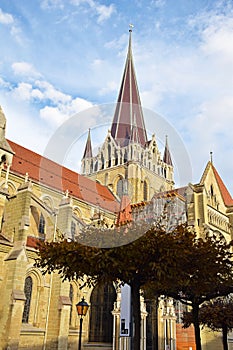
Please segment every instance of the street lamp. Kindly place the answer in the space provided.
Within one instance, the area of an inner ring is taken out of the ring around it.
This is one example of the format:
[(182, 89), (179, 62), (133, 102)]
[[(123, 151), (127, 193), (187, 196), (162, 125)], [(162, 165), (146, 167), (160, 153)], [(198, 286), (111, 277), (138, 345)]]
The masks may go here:
[(78, 303), (76, 305), (77, 312), (80, 317), (80, 326), (79, 337), (79, 341), (78, 350), (81, 350), (81, 345), (82, 329), (83, 317), (85, 316), (88, 310), (89, 306), (87, 302), (85, 301), (84, 296), (81, 301)]

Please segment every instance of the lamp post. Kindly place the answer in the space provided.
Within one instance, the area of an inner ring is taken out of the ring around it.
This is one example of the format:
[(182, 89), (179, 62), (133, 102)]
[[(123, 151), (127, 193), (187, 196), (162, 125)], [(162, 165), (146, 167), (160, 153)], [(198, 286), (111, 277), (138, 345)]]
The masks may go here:
[(87, 302), (85, 301), (84, 296), (81, 301), (78, 303), (76, 305), (77, 312), (80, 317), (80, 326), (79, 337), (79, 341), (78, 350), (81, 350), (81, 345), (82, 329), (83, 317), (85, 316), (88, 310), (89, 306)]

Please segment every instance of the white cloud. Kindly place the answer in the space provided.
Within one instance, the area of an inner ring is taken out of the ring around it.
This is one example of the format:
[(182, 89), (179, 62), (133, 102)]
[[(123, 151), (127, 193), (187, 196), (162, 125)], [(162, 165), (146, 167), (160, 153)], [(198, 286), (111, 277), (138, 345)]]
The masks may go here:
[(63, 113), (62, 112), (59, 108), (60, 107), (55, 107), (45, 106), (44, 108), (40, 110), (40, 117), (44, 120), (50, 124), (58, 126), (59, 125), (63, 123), (68, 117), (68, 115)]
[(10, 93), (12, 93), (14, 97), (18, 99), (30, 101), (36, 99), (40, 101), (42, 103), (46, 103), (44, 102), (49, 101), (49, 103), (53, 105), (70, 103), (71, 99), (72, 100), (70, 95), (65, 94), (56, 89), (49, 83), (45, 81), (35, 80), (32, 85), (32, 83), (25, 82), (21, 82), (14, 88), (12, 88)]
[(105, 61), (100, 59), (95, 59), (92, 64), (93, 67), (97, 67), (97, 68), (104, 65)]
[(201, 175), (199, 170), (203, 168), (209, 159), (210, 152), (213, 152), (214, 163), (218, 164), (220, 170), (221, 168), (221, 173), (225, 173), (224, 180), (228, 185), (232, 187), (232, 181), (231, 170), (229, 173), (229, 166), (233, 157), (233, 150), (232, 143), (233, 135), (232, 126), (233, 104), (233, 98), (231, 95), (227, 96), (219, 96), (218, 98), (204, 102), (200, 107), (199, 113), (185, 120), (187, 131), (189, 137), (186, 144), (191, 154), (192, 162), (196, 179), (199, 181)]
[(16, 62), (12, 64), (12, 68), (15, 75), (19, 75), (20, 76), (34, 78), (42, 75), (38, 72), (36, 70), (33, 66), (33, 65), (27, 62)]
[(71, 4), (72, 4), (78, 7), (81, 5), (85, 4), (89, 6), (90, 8), (91, 9), (95, 11), (98, 16), (97, 21), (97, 23), (101, 23), (108, 19), (112, 16), (112, 14), (116, 12), (116, 9), (114, 4), (111, 4), (108, 6), (105, 5), (93, 0), (70, 0)]
[[(194, 133), (200, 138), (202, 138), (208, 142), (210, 141), (213, 143), (216, 139), (220, 144), (224, 144), (227, 137), (233, 137), (233, 132), (231, 128), (227, 128), (226, 126), (231, 124), (232, 120), (233, 110), (233, 96), (220, 96), (213, 100), (204, 102), (200, 107), (199, 113), (193, 118), (193, 122), (191, 123), (189, 128), (191, 129), (193, 134)], [(217, 138), (220, 133), (223, 137), (221, 139)]]
[(54, 87), (53, 85), (45, 81), (37, 80), (35, 82), (35, 86), (40, 89), (43, 94), (43, 99), (48, 99), (53, 103), (55, 104), (60, 103), (65, 103), (70, 101), (71, 100), (71, 96), (64, 93), (63, 93), (55, 88)]
[(10, 88), (10, 83), (6, 81), (2, 78), (0, 76), (0, 87), (5, 88)]
[(151, 3), (153, 5), (158, 8), (161, 8), (165, 6), (166, 2), (165, 0), (152, 0)]
[(99, 16), (97, 22), (99, 23), (103, 22), (111, 17), (112, 15), (116, 10), (115, 11), (115, 6), (112, 4), (108, 5), (110, 6), (102, 5), (96, 5), (96, 11)]
[(6, 25), (10, 26), (10, 33), (15, 40), (20, 44), (22, 44), (23, 41), (21, 37), (21, 30), (15, 20), (13, 16), (9, 13), (3, 12), (1, 8), (0, 9), (0, 24)]
[(64, 5), (63, 0), (43, 0), (41, 3), (41, 8), (45, 10), (47, 9), (54, 8), (58, 8), (63, 9), (64, 7)]
[[(89, 7), (89, 10), (93, 10), (97, 15), (98, 16), (97, 21), (97, 23), (101, 23), (105, 21), (110, 18), (112, 14), (116, 12), (115, 6), (114, 4), (110, 4), (109, 6), (105, 5), (93, 0), (72, 0), (68, 1), (73, 5), (80, 8), (82, 4), (83, 6), (86, 5)], [(67, 4), (64, 0), (43, 0), (41, 4), (41, 8), (45, 10), (54, 8), (57, 9), (64, 9)], [(62, 19), (67, 18), (65, 19), (69, 18), (66, 16)], [(158, 0), (159, 2), (163, 0)]]
[(108, 82), (107, 82), (106, 86), (99, 90), (99, 95), (102, 96), (110, 93), (114, 91), (118, 92), (117, 91), (119, 87), (118, 84), (114, 81), (110, 81)]
[(91, 103), (86, 100), (80, 98), (76, 98), (72, 100), (65, 104), (60, 104), (54, 107), (48, 106), (46, 106), (40, 110), (40, 117), (44, 120), (45, 120), (50, 124), (57, 126), (61, 125), (63, 123), (70, 117), (73, 115), (90, 108), (93, 106)]
[(222, 18), (216, 23), (210, 25), (203, 31), (202, 35), (203, 39), (203, 43), (202, 48), (205, 53), (214, 55), (215, 54), (220, 54), (224, 59), (233, 60), (233, 17), (229, 18), (225, 17), (223, 22)]
[(5, 25), (12, 24), (14, 21), (14, 19), (12, 15), (8, 13), (3, 12), (1, 8), (0, 9), (0, 23), (3, 24), (7, 24)]
[(22, 82), (23, 83), (19, 83), (17, 87), (13, 90), (13, 93), (14, 97), (15, 97), (22, 100), (30, 100), (32, 96), (32, 86), (31, 84)]

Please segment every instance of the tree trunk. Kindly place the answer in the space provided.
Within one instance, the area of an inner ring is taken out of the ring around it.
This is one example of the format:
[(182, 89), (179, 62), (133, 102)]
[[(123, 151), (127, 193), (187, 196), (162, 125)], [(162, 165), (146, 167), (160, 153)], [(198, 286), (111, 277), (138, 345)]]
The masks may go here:
[(132, 339), (132, 345), (131, 349), (134, 350), (140, 350), (140, 344), (141, 324), (141, 319), (140, 300), (140, 285), (136, 282), (132, 282), (131, 286), (131, 290), (132, 310), (133, 315), (132, 320), (133, 324), (132, 331), (133, 334), (131, 335)]
[(193, 304), (192, 306), (193, 324), (194, 324), (195, 336), (196, 350), (202, 350), (201, 341), (200, 331), (199, 318), (199, 305)]
[(226, 325), (223, 325), (222, 330), (222, 334), (223, 348), (224, 350), (228, 350), (228, 342), (227, 340), (228, 330)]

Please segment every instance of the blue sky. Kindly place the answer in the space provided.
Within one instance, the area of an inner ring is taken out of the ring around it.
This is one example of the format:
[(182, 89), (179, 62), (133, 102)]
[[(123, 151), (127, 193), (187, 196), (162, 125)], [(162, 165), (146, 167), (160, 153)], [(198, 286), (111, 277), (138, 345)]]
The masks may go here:
[[(189, 182), (198, 182), (212, 151), (214, 164), (233, 195), (232, 171), (233, 167), (233, 131), (232, 127), (233, 113), (233, 2), (225, 0), (167, 0), (119, 1), (115, 2), (98, 0), (0, 0), (0, 102), (7, 119), (7, 137), (20, 144), (42, 154), (57, 131), (73, 115), (96, 105), (109, 104), (116, 102), (127, 52), (129, 23), (133, 23), (133, 54), (139, 88), (143, 106), (160, 115), (176, 132), (181, 138), (191, 160), (192, 176)], [(83, 152), (79, 144), (78, 152), (70, 158), (68, 165), (77, 171)], [(83, 128), (89, 126), (85, 117), (81, 117)], [(98, 113), (93, 113), (92, 117), (98, 125), (99, 119)], [(99, 132), (103, 141), (106, 135), (100, 127)], [(172, 135), (168, 135), (170, 144), (174, 146)], [(156, 122), (152, 131), (156, 133)]]

